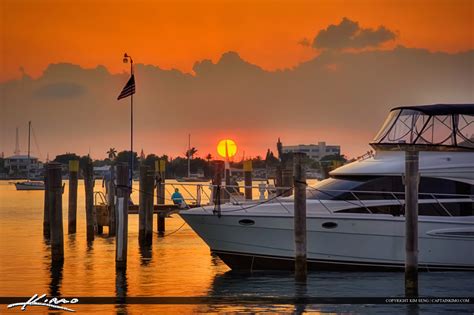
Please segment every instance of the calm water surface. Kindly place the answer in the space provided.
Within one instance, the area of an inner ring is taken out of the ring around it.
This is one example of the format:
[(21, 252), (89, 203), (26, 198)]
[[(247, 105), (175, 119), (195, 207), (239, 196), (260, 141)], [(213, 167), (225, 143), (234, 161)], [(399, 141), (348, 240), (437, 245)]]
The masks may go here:
[[(151, 250), (141, 251), (138, 245), (138, 215), (129, 215), (128, 263), (126, 274), (115, 274), (115, 250), (114, 239), (98, 236), (91, 245), (87, 246), (85, 228), (84, 191), (83, 182), (79, 181), (78, 200), (78, 218), (77, 235), (65, 235), (65, 261), (62, 268), (51, 268), (50, 249), (42, 237), (43, 191), (16, 191), (14, 186), (5, 181), (0, 181), (0, 296), (30, 296), (36, 293), (41, 294), (69, 296), (227, 296), (231, 297), (262, 296), (360, 297), (373, 296), (403, 297), (404, 273), (364, 273), (318, 272), (310, 273), (307, 287), (303, 289), (294, 283), (292, 275), (288, 273), (261, 273), (245, 274), (232, 272), (217, 257), (213, 257), (205, 243), (176, 215), (166, 221), (166, 237), (154, 236)], [(405, 306), (365, 305), (222, 305), (82, 305), (78, 302), (73, 309), (83, 313), (117, 314), (170, 313), (257, 311), (285, 312), (356, 313), (373, 313), (474, 314), (473, 305), (421, 305), (418, 309)], [(420, 273), (420, 292), (422, 296), (474, 296), (474, 273)], [(67, 234), (67, 180), (63, 199), (64, 230)], [(52, 312), (44, 308), (31, 308), (23, 314), (48, 314)], [(7, 310), (5, 305), (0, 305), (0, 313), (22, 313), (19, 309)], [(97, 180), (95, 190), (100, 190), (101, 183)], [(133, 198), (137, 203), (138, 195), (135, 191)]]

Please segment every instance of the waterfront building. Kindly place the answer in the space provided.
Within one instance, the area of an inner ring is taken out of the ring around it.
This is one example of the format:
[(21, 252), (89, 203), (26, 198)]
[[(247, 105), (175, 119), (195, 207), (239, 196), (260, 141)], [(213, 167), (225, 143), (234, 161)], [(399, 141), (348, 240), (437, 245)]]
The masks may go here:
[(37, 176), (39, 176), (42, 171), (43, 167), (42, 163), (38, 161), (38, 158), (33, 156), (28, 157), (28, 155), (21, 155), (17, 154), (12, 156), (11, 156), (4, 159), (4, 168), (7, 170), (7, 174), (12, 177), (19, 178), (26, 178), (28, 175), (28, 170), (29, 168), (30, 177), (34, 178)]
[(282, 153), (301, 152), (306, 153), (307, 156), (312, 159), (318, 161), (325, 156), (332, 155), (340, 155), (340, 145), (328, 145), (323, 141), (316, 144), (303, 144), (286, 146), (282, 146)]

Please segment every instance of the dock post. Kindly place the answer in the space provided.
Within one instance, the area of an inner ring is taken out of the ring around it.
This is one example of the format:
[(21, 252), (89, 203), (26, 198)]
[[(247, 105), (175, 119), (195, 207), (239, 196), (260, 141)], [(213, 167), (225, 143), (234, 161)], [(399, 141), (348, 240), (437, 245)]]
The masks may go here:
[(107, 204), (108, 202), (109, 218), (109, 232), (108, 236), (111, 237), (115, 236), (116, 232), (116, 221), (115, 198), (116, 193), (115, 176), (115, 167), (113, 164), (110, 168), (110, 179), (107, 184), (108, 199)]
[(215, 189), (217, 185), (218, 186), (222, 186), (222, 176), (224, 168), (224, 162), (222, 161), (213, 161), (214, 167), (214, 174), (212, 182), (213, 187), (212, 192), (212, 196), (211, 194), (213, 204), (217, 204), (216, 200), (218, 199), (217, 193), (221, 195), (219, 197), (222, 202), (223, 193), (223, 189), (217, 190), (219, 189)]
[(64, 242), (63, 229), (62, 206), (62, 190), (61, 167), (60, 163), (53, 162), (47, 164), (48, 191), (50, 224), (51, 256), (53, 262), (60, 262), (64, 260)]
[(117, 201), (116, 213), (117, 211), (116, 238), (116, 269), (122, 270), (126, 270), (127, 260), (128, 234), (128, 216), (129, 194), (130, 189), (129, 186), (129, 168), (127, 164), (123, 163), (117, 163), (117, 185), (116, 189)]
[(145, 165), (140, 165), (140, 181), (139, 204), (139, 245), (152, 245), (153, 221), (153, 208), (154, 192), (153, 194), (154, 186), (154, 169), (150, 169), (150, 167)]
[(225, 203), (229, 202), (230, 200), (229, 185), (230, 187), (230, 169), (225, 169), (224, 167), (225, 181), (225, 185), (224, 189), (222, 189), (223, 194), (222, 197), (222, 202)]
[(161, 236), (163, 236), (165, 231), (165, 214), (161, 211), (159, 211), (157, 215), (158, 215), (157, 220), (157, 226), (158, 234)]
[(307, 265), (306, 226), (306, 182), (305, 171), (303, 161), (305, 157), (305, 153), (294, 153), (294, 175), (293, 184), (295, 188), (294, 209), (294, 227), (295, 249), (295, 280), (301, 282), (306, 282), (307, 276)]
[(69, 178), (68, 213), (68, 234), (76, 234), (77, 218), (77, 195), (78, 183), (79, 161), (77, 160), (69, 160)]
[(90, 159), (84, 167), (83, 172), (85, 192), (85, 200), (86, 216), (87, 238), (87, 242), (90, 242), (94, 240), (94, 235), (97, 230), (94, 223), (95, 219), (94, 211), (93, 190), (94, 186), (93, 171), (93, 166)]
[(44, 196), (44, 206), (43, 227), (43, 234), (44, 238), (49, 239), (50, 239), (50, 227), (49, 206), (49, 196), (48, 179), (47, 172), (48, 171), (44, 172), (44, 181), (45, 185)]
[(253, 199), (252, 192), (252, 160), (248, 160), (243, 162), (244, 178), (244, 182), (245, 190), (244, 188), (245, 194), (245, 199), (247, 200), (251, 200)]
[(162, 159), (155, 161), (155, 169), (157, 176), (156, 184), (157, 204), (162, 205), (166, 204), (165, 203), (165, 187), (166, 165), (166, 161)]
[(196, 206), (201, 206), (202, 200), (202, 185), (200, 184), (199, 183), (196, 187)]
[(405, 153), (405, 229), (406, 236), (405, 241), (406, 254), (405, 263), (405, 295), (408, 297), (418, 297), (418, 196), (419, 174), (419, 152), (416, 150), (407, 150)]
[(293, 175), (293, 169), (289, 168), (288, 167), (288, 166), (282, 170), (282, 187), (286, 187), (282, 189), (280, 194), (284, 197), (291, 196), (292, 194), (292, 190), (294, 190), (290, 188), (290, 189), (287, 187), (292, 187)]

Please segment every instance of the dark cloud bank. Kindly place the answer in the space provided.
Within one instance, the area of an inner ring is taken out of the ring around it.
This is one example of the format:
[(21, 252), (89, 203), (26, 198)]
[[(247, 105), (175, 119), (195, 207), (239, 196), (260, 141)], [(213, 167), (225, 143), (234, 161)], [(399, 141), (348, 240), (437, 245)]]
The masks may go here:
[[(299, 142), (326, 140), (340, 143), (354, 153), (366, 151), (367, 137), (374, 134), (391, 107), (404, 104), (452, 103), (473, 102), (474, 78), (474, 50), (455, 54), (433, 53), (426, 50), (398, 47), (390, 51), (368, 51), (353, 53), (325, 50), (317, 57), (292, 69), (269, 72), (247, 62), (234, 52), (224, 53), (217, 63), (206, 60), (195, 63), (193, 76), (174, 70), (164, 70), (154, 66), (137, 64), (136, 69), (137, 93), (135, 97), (136, 111), (137, 146), (149, 151), (156, 148), (167, 148), (172, 151), (184, 147), (186, 133), (200, 134), (204, 130), (239, 134), (249, 130), (262, 130), (266, 132), (256, 133), (252, 142), (272, 145), (277, 136)], [(128, 74), (111, 74), (102, 66), (92, 69), (84, 69), (76, 65), (63, 63), (50, 65), (39, 79), (32, 79), (25, 75), (21, 80), (10, 81), (1, 84), (1, 117), (2, 148), (7, 153), (13, 150), (15, 126), (25, 126), (28, 120), (32, 120), (40, 137), (43, 152), (73, 151), (90, 146), (96, 154), (111, 146), (123, 148), (128, 146), (129, 100), (116, 101), (117, 96), (128, 78)], [(329, 27), (318, 34), (313, 43), (316, 47), (348, 47), (347, 40), (353, 48), (365, 44), (374, 45), (394, 35), (383, 28), (372, 30), (362, 29), (347, 19), (340, 24)], [(335, 33), (346, 41), (335, 41), (330, 39)], [(262, 154), (267, 147), (261, 147)]]

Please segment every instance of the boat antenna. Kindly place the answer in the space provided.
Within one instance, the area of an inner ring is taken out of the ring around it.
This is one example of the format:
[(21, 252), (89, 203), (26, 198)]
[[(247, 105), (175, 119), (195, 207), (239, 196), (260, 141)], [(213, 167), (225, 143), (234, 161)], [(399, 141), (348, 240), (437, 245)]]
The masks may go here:
[(16, 127), (16, 143), (15, 148), (14, 155), (18, 155), (20, 154), (19, 137), (19, 129), (20, 128)]
[(28, 156), (27, 174), (27, 178), (29, 181), (30, 164), (30, 147), (31, 129), (31, 121), (29, 121), (28, 124)]

